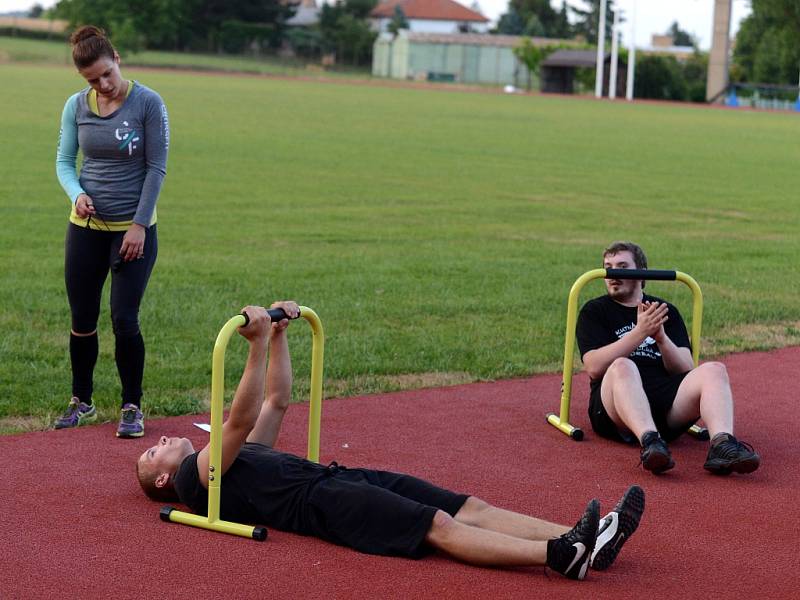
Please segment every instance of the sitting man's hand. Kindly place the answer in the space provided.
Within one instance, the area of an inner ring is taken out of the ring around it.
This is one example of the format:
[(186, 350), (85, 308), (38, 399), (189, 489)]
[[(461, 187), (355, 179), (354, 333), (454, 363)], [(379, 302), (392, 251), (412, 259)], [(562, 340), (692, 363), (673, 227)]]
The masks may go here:
[(638, 304), (637, 313), (637, 322), (636, 327), (645, 337), (649, 336), (658, 341), (663, 338), (664, 332), (663, 326), (668, 317), (668, 307), (667, 303), (649, 302)]
[(238, 328), (240, 334), (252, 343), (261, 340), (265, 340), (269, 334), (271, 320), (264, 307), (248, 305), (242, 309), (242, 313), (246, 314), (249, 320), (248, 324)]
[[(280, 301), (272, 304), (270, 308), (281, 308), (291, 318), (297, 318), (300, 314), (300, 310), (298, 304), (293, 301)], [(285, 330), (289, 324), (289, 319), (284, 319), (272, 323), (272, 328), (273, 332), (279, 332)]]

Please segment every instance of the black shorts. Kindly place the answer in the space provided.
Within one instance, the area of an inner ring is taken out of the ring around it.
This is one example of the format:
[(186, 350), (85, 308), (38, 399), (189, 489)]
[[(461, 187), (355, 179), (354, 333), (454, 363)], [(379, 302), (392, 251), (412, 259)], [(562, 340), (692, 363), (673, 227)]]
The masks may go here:
[[(679, 427), (673, 428), (667, 424), (667, 415), (673, 404), (679, 387), (688, 372), (664, 377), (643, 379), (643, 387), (651, 408), (651, 413), (659, 433), (665, 441), (672, 441), (687, 431), (689, 427), (695, 423), (697, 419)], [(602, 380), (592, 383), (588, 412), (593, 430), (599, 435), (606, 438), (629, 443), (639, 443), (630, 432), (620, 432), (615, 424), (608, 415), (602, 403), (601, 394)]]
[(448, 491), (418, 478), (402, 474), (364, 469), (339, 468), (329, 468), (330, 474), (322, 477), (312, 485), (308, 499), (307, 534), (369, 554), (421, 558), (433, 550), (424, 540), (437, 510), (442, 510), (454, 517), (469, 496)]

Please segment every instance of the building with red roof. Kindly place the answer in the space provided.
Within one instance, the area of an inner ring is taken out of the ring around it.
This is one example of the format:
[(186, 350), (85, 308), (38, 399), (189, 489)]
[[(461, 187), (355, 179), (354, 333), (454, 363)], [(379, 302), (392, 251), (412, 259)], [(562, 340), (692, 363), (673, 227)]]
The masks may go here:
[(484, 33), (488, 31), (490, 20), (479, 12), (469, 8), (453, 0), (383, 0), (371, 11), (370, 16), (375, 28), (381, 32), (386, 32), (389, 24), (399, 8), (408, 23), (408, 28), (411, 32), (420, 33)]

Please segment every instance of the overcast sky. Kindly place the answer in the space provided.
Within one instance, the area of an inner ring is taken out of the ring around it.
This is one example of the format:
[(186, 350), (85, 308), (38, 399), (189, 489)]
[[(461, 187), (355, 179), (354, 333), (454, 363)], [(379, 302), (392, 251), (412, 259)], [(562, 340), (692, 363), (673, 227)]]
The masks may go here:
[[(696, 36), (702, 49), (710, 48), (714, 0), (616, 0), (616, 4), (630, 20), (635, 3), (636, 7), (636, 42), (639, 47), (649, 45), (652, 33), (664, 33), (673, 21), (677, 21), (681, 28)], [(477, 0), (481, 10), (488, 18), (495, 20), (507, 10), (508, 0)], [(732, 35), (738, 28), (738, 23), (750, 13), (750, 0), (733, 0)], [(0, 0), (0, 13), (18, 10), (25, 10), (34, 4), (36, 0)], [(630, 21), (622, 26), (623, 40), (626, 45), (630, 39), (631, 27)], [(53, 5), (54, 0), (46, 0), (39, 2), (45, 7)], [(553, 5), (559, 9), (564, 0), (551, 0)], [(474, 0), (461, 0), (462, 4), (470, 6)], [(582, 0), (566, 0), (576, 5), (582, 4)]]
[[(673, 21), (677, 21), (682, 29), (695, 36), (701, 48), (710, 49), (713, 23), (714, 0), (615, 0), (615, 6), (622, 10), (628, 22), (621, 26), (624, 43), (629, 44), (634, 6), (635, 8), (636, 45), (640, 47), (650, 45), (651, 35), (655, 33), (665, 33)], [(750, 0), (733, 0), (731, 35), (735, 33), (741, 20), (750, 13)], [(499, 15), (506, 10), (507, 0), (479, 0), (480, 5), (485, 7), (486, 17), (493, 18), (492, 11), (497, 10)], [(551, 0), (553, 6), (560, 8), (563, 0)], [(576, 5), (581, 4), (580, 0), (568, 0), (569, 3)]]

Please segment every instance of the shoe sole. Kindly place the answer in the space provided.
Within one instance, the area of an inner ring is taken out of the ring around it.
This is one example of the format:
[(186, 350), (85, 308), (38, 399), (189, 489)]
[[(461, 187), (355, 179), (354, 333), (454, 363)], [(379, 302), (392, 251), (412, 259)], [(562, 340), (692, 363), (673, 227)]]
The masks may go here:
[[(617, 533), (596, 551), (590, 562), (590, 567), (595, 570), (605, 570), (613, 563), (624, 544), (638, 528), (645, 506), (645, 496), (644, 491), (641, 487), (634, 485), (627, 490), (613, 511), (618, 515), (617, 524)], [(598, 543), (602, 543), (599, 539)]]
[(676, 465), (669, 455), (658, 453), (653, 453), (648, 456), (647, 460), (642, 462), (643, 467), (655, 474), (661, 474), (673, 468)]
[(728, 475), (734, 472), (741, 474), (746, 474), (754, 472), (760, 465), (760, 459), (756, 457), (745, 459), (729, 464), (705, 463), (703, 468), (715, 475)]
[(134, 433), (123, 433), (117, 432), (116, 435), (117, 438), (121, 438), (125, 439), (130, 438), (139, 438), (144, 436), (144, 431), (140, 432)]

